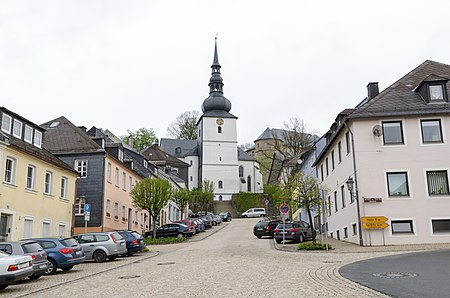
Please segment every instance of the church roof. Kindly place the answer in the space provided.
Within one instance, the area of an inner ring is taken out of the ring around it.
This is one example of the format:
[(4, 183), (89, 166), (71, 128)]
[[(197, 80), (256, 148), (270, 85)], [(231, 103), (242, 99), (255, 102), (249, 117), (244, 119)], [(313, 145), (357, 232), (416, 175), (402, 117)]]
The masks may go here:
[(255, 161), (256, 159), (239, 147), (237, 147), (238, 153), (238, 160), (241, 161)]
[(198, 144), (197, 140), (186, 140), (174, 139), (162, 138), (160, 144), (161, 150), (173, 156), (183, 158), (187, 156), (199, 156), (198, 148)]

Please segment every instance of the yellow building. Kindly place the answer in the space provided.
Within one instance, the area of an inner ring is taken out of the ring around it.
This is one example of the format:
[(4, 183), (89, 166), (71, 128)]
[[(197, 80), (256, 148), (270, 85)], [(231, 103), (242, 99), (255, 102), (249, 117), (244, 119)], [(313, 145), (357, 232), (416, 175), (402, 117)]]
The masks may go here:
[(76, 184), (78, 173), (42, 147), (45, 135), (45, 130), (17, 114), (0, 106), (1, 125), (0, 130), (0, 173), (1, 177), (0, 192), (0, 240), (16, 240), (33, 237), (52, 236), (71, 236), (72, 218), (72, 207), (74, 203)]

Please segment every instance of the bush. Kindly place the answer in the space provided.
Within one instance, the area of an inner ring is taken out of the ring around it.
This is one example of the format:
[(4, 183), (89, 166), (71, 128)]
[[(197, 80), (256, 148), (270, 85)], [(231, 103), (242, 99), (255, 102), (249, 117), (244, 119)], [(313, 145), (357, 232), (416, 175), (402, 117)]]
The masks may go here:
[[(234, 194), (232, 198), (233, 202), (236, 207), (236, 208), (239, 213), (239, 215), (247, 210), (251, 208), (260, 207), (259, 200), (259, 194), (251, 193), (237, 193), (239, 194)], [(263, 204), (262, 207), (264, 207)]]
[[(298, 246), (298, 250), (326, 250), (326, 245), (320, 242), (312, 243), (314, 242), (303, 242), (305, 243), (300, 243)], [(328, 244), (328, 248), (329, 250), (333, 248), (332, 247), (331, 244)]]
[(144, 238), (144, 243), (147, 245), (155, 245), (166, 244), (179, 243), (183, 242), (187, 240), (185, 237), (180, 238), (174, 237), (163, 237), (159, 238)]

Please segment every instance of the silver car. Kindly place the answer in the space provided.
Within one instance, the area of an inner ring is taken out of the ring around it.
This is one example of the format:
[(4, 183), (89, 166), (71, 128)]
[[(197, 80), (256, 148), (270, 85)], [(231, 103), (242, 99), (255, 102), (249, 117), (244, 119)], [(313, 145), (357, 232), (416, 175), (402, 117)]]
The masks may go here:
[(104, 262), (108, 258), (109, 260), (113, 260), (120, 255), (124, 255), (127, 253), (126, 242), (124, 238), (120, 234), (116, 232), (98, 232), (94, 233), (79, 234), (72, 237), (76, 239), (82, 248), (87, 260), (93, 260), (99, 263)]

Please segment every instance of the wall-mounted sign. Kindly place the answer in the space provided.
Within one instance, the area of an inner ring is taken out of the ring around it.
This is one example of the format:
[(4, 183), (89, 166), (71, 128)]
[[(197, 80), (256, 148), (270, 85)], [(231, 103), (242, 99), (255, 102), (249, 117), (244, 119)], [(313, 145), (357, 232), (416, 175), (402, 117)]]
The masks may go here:
[(381, 197), (373, 198), (367, 198), (365, 197), (363, 198), (365, 203), (375, 203), (382, 202), (382, 198)]

